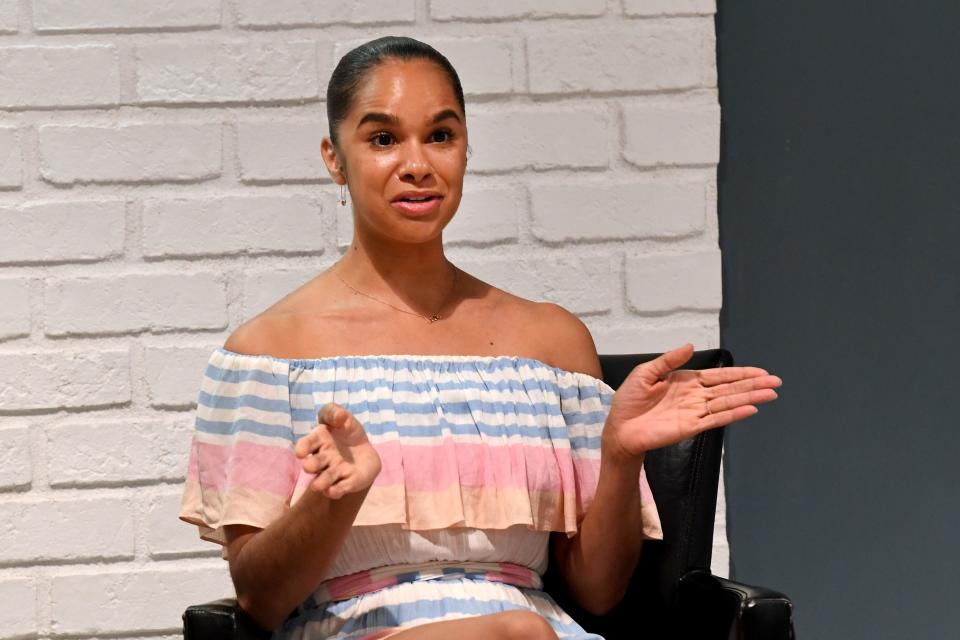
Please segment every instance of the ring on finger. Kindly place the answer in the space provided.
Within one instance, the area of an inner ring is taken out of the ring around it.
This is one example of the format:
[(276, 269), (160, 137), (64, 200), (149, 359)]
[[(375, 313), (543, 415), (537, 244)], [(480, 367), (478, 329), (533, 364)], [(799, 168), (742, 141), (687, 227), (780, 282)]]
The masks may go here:
[(706, 415), (712, 415), (712, 412), (709, 405), (709, 400), (705, 400)]

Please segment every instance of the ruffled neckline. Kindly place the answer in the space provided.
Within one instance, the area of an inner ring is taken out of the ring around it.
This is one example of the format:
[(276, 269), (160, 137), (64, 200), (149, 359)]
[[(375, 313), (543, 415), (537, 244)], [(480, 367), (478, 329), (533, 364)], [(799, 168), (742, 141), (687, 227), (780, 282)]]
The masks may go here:
[(612, 392), (616, 391), (603, 380), (584, 372), (572, 371), (551, 365), (539, 359), (524, 356), (502, 355), (436, 354), (348, 354), (307, 358), (286, 358), (265, 354), (243, 354), (229, 350), (221, 346), (216, 349), (220, 353), (235, 358), (263, 359), (274, 362), (284, 363), (295, 368), (315, 368), (326, 363), (352, 361), (376, 361), (453, 362), (465, 364), (478, 363), (490, 364), (502, 361), (518, 365), (523, 365), (550, 370), (557, 374), (566, 374), (598, 383), (607, 387)]

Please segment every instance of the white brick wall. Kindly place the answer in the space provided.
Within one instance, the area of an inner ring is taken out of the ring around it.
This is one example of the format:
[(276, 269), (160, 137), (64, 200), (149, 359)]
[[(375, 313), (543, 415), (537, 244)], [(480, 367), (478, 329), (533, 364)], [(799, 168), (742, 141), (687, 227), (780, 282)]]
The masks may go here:
[[(472, 153), (462, 207), (446, 234), (450, 257), (479, 276), (521, 295), (558, 302), (584, 317), (602, 352), (659, 351), (691, 340), (699, 349), (717, 347), (721, 295), (716, 213), (716, 169), (720, 144), (712, 0), (274, 0), (170, 0), (156, 4), (127, 0), (0, 0), (0, 526), (0, 637), (177, 638), (183, 606), (232, 593), (227, 568), (216, 548), (176, 519), (198, 384), (207, 355), (231, 330), (336, 260), (350, 239), (351, 227), (318, 154), (326, 123), (323, 95), (334, 62), (352, 45), (386, 33), (412, 35), (437, 45), (460, 71), (467, 97)], [(724, 575), (728, 558), (721, 494), (713, 569)]]

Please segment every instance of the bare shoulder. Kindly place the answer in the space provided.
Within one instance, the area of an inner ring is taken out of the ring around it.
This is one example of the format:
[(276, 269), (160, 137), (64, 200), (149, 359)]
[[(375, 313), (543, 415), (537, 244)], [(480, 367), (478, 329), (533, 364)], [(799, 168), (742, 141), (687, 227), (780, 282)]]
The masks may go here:
[(224, 344), (224, 349), (236, 353), (252, 355), (278, 355), (285, 351), (284, 342), (292, 333), (288, 316), (283, 315), (263, 313), (243, 323), (233, 331)]
[(580, 318), (558, 304), (546, 302), (534, 303), (535, 325), (539, 327), (545, 340), (543, 345), (547, 351), (546, 362), (554, 366), (568, 371), (585, 373), (600, 379), (602, 375), (599, 358), (593, 338), (588, 328)]
[(226, 341), (224, 348), (233, 352), (252, 355), (270, 355), (278, 357), (293, 357), (304, 349), (302, 342), (307, 341), (311, 347), (316, 347), (315, 338), (309, 329), (316, 319), (327, 321), (327, 314), (322, 313), (323, 307), (318, 301), (328, 297), (323, 277), (317, 277), (287, 294), (269, 307), (236, 328)]

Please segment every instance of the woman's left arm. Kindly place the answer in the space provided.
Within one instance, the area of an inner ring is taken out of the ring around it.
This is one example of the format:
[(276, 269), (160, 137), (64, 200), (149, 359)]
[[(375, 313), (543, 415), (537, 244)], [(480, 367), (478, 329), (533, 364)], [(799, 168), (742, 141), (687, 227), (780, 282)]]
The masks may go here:
[(569, 539), (564, 532), (552, 533), (553, 560), (557, 565), (572, 596), (583, 609), (595, 615), (605, 614), (622, 599), (642, 550), (642, 526), (639, 476), (643, 456), (616, 463), (602, 453), (602, 459), (598, 484), (594, 499), (586, 513), (577, 535)]
[(639, 474), (646, 452), (690, 438), (705, 430), (726, 425), (757, 413), (755, 405), (777, 399), (774, 389), (782, 384), (781, 379), (758, 367), (733, 367), (699, 370), (676, 370), (693, 356), (693, 345), (688, 343), (635, 368), (614, 396), (601, 437), (601, 466), (596, 494), (575, 536), (568, 539), (562, 534), (553, 534), (553, 557), (572, 595), (585, 610), (595, 614), (607, 613), (622, 598), (640, 556), (642, 544), (642, 528)]

